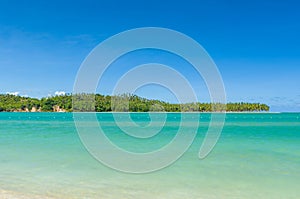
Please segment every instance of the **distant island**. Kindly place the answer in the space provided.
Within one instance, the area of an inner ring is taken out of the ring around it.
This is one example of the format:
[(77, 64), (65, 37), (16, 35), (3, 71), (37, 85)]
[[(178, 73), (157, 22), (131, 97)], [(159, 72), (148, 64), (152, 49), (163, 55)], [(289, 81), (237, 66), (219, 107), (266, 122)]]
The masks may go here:
[[(154, 111), (161, 112), (159, 111), (174, 112), (215, 112), (214, 108), (217, 106), (223, 106), (224, 111), (231, 112), (256, 112), (269, 111), (269, 105), (258, 103), (245, 103), (245, 102), (221, 104), (203, 103), (198, 102), (194, 103), (177, 104), (165, 102), (160, 100), (155, 100), (143, 98), (136, 95), (131, 95), (113, 96), (97, 94), (87, 94), (75, 95), (69, 94), (57, 96), (45, 97), (40, 99), (28, 97), (18, 96), (7, 94), (0, 94), (0, 112), (74, 112), (86, 111), (107, 112), (115, 111), (124, 112), (143, 112)], [(112, 103), (112, 101), (125, 98), (129, 101), (129, 106), (125, 108), (117, 103)], [(79, 100), (82, 99), (86, 99), (92, 97), (94, 98), (93, 103), (89, 103), (85, 100)], [(76, 103), (74, 109), (72, 101), (73, 97), (77, 97)]]

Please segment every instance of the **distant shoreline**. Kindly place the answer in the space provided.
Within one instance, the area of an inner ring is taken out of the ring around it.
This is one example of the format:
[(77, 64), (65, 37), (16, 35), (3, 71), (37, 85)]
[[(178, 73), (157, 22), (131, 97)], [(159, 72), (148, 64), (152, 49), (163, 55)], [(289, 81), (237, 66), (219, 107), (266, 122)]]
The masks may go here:
[(0, 94), (0, 112), (113, 112), (187, 112), (235, 112), (239, 113), (246, 112), (269, 112), (270, 108), (268, 105), (261, 103), (235, 102), (222, 103), (214, 102), (215, 103), (200, 102), (171, 103), (159, 100), (149, 99), (143, 98), (136, 95), (126, 94), (115, 96), (96, 94), (71, 94), (48, 97), (40, 99), (4, 94)]
[(104, 114), (113, 113), (148, 113), (196, 113), (208, 113), (206, 114), (217, 113), (234, 114), (269, 114), (273, 114), (290, 113), (300, 113), (298, 112), (271, 112), (273, 111), (266, 112), (260, 111), (262, 112), (245, 112), (247, 111), (241, 112), (206, 112), (199, 112), (195, 111), (191, 112), (149, 112), (151, 111), (145, 112), (115, 112), (111, 111), (103, 112), (72, 112), (68, 111), (64, 112), (54, 112), (48, 111), (34, 112), (16, 111), (1, 111), (0, 113), (63, 113), (83, 113), (106, 113)]

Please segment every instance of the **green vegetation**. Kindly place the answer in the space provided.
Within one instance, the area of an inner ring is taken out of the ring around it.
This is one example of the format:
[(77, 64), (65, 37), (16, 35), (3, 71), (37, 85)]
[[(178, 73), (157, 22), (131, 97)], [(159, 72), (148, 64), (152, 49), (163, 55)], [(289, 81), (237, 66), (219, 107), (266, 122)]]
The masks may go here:
[(40, 107), (40, 100), (33, 98), (25, 97), (10, 95), (0, 95), (0, 111), (12, 112), (13, 111), (31, 111), (33, 107), (37, 108), (38, 110)]
[[(44, 112), (63, 111), (70, 112), (74, 111), (78, 112), (85, 111), (108, 112), (113, 111), (126, 112), (124, 111), (135, 112), (161, 111), (172, 112), (193, 112), (197, 111), (204, 112), (210, 112), (224, 110), (231, 112), (242, 112), (247, 111), (252, 112), (269, 111), (269, 107), (265, 104), (255, 103), (229, 103), (225, 105), (221, 104), (199, 103), (173, 104), (158, 100), (150, 100), (134, 95), (106, 96), (98, 94), (94, 95), (90, 94), (81, 94), (73, 95), (69, 94), (61, 96), (54, 96), (40, 99), (3, 94), (0, 94), (0, 112), (27, 111), (35, 112), (38, 111)], [(72, 98), (76, 99), (73, 106), (72, 102)]]

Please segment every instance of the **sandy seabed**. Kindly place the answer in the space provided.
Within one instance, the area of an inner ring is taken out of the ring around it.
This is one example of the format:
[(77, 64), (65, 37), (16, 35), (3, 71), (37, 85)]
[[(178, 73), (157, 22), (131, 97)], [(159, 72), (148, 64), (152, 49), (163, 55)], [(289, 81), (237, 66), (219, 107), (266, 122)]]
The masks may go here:
[(54, 199), (46, 196), (37, 195), (27, 194), (25, 194), (16, 192), (5, 190), (0, 190), (0, 199)]

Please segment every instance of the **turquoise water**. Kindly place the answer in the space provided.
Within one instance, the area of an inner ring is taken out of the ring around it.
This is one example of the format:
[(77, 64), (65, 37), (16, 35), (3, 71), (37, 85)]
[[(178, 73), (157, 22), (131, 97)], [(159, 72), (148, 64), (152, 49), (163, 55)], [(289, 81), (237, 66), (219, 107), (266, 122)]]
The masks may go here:
[[(300, 198), (300, 113), (262, 114), (247, 113), (239, 114), (227, 114), (224, 128), (218, 143), (211, 154), (203, 160), (198, 159), (198, 152), (208, 126), (210, 114), (201, 114), (200, 125), (197, 136), (192, 145), (183, 157), (170, 166), (162, 170), (146, 174), (126, 174), (111, 169), (101, 164), (89, 154), (82, 144), (77, 133), (71, 113), (0, 113), (0, 195), (9, 192), (11, 198), (30, 198), (34, 196), (56, 198), (209, 198)], [(107, 136), (119, 146), (130, 151), (145, 152), (157, 149), (168, 143), (175, 135), (178, 129), (180, 114), (169, 112), (165, 126), (160, 134), (150, 139), (139, 140), (128, 137), (116, 126), (110, 113), (99, 113), (97, 116)], [(149, 121), (148, 114), (135, 113), (131, 116), (138, 124), (146, 126)], [(197, 124), (192, 121), (188, 125), (192, 126)], [(125, 120), (123, 124), (128, 126)]]

